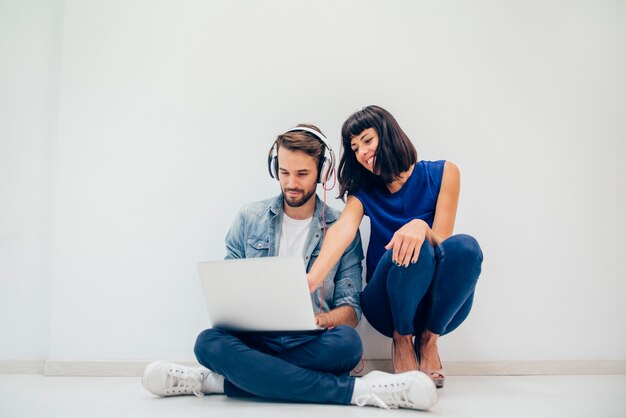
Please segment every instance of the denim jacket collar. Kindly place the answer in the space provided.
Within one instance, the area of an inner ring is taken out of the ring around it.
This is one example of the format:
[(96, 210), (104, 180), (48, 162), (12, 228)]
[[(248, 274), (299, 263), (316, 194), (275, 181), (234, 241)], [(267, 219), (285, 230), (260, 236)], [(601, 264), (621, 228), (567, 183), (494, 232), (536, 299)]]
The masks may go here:
[[(316, 194), (315, 197), (315, 206), (310, 229), (303, 255), (305, 263), (308, 263), (319, 243), (323, 235), (322, 214), (324, 207), (323, 203)], [(284, 199), (282, 193), (273, 201), (269, 211), (272, 213), (271, 230), (270, 235), (275, 242), (271, 242), (269, 246), (270, 250), (270, 255), (274, 256), (277, 255), (277, 249), (280, 230), (278, 225), (282, 220), (284, 212)], [(327, 228), (335, 222), (338, 218), (336, 214), (326, 205), (324, 212), (324, 219)]]

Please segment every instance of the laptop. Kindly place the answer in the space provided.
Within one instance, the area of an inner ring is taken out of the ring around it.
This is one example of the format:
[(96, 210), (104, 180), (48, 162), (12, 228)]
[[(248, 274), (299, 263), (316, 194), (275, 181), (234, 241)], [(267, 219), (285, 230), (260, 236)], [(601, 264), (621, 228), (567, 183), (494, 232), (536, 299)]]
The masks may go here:
[(263, 257), (257, 258), (223, 260), (198, 263), (198, 269), (210, 320), (213, 327), (233, 331), (266, 332), (320, 332), (316, 324), (303, 261), (301, 257)]

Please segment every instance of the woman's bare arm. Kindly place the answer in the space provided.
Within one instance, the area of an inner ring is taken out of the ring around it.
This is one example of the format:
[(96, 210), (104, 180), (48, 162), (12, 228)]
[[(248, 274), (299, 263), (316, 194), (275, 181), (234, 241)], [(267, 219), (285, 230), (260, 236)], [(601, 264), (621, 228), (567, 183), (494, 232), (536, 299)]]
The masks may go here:
[(339, 219), (327, 230), (320, 253), (307, 275), (310, 292), (313, 292), (322, 282), (333, 267), (339, 260), (354, 238), (364, 215), (364, 210), (361, 202), (355, 196), (349, 196), (345, 207)]

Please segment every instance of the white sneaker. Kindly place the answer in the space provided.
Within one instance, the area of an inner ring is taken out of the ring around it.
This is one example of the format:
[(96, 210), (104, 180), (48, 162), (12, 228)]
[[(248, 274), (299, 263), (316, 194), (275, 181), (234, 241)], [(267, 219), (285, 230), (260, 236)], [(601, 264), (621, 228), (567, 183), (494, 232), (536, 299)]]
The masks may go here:
[(431, 378), (427, 375), (418, 371), (410, 371), (398, 374), (392, 374), (379, 371), (372, 371), (361, 378), (366, 382), (370, 389), (371, 393), (359, 396), (355, 401), (358, 406), (370, 405), (386, 409), (395, 408), (402, 408), (422, 410), (427, 410), (434, 406), (438, 400), (438, 395), (436, 387)]
[(149, 364), (146, 368), (142, 380), (142, 384), (147, 390), (155, 395), (162, 396), (189, 395), (193, 394), (200, 397), (204, 396), (203, 385), (207, 378), (214, 372), (204, 367), (191, 367), (170, 362), (158, 361)]

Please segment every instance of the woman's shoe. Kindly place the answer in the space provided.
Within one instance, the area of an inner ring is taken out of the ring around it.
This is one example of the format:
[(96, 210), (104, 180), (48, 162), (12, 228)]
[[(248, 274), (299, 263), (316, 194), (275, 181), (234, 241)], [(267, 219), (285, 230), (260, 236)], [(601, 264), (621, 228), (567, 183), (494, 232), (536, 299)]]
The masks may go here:
[(423, 369), (419, 367), (421, 359), (422, 338), (421, 340), (420, 336), (422, 335), (423, 331), (415, 335), (417, 336), (414, 341), (414, 347), (417, 354), (418, 364), (418, 369), (429, 376), (433, 381), (438, 389), (444, 387), (445, 378), (441, 361), (439, 356), (438, 351), (436, 352), (439, 364), (439, 369)]
[(445, 376), (443, 373), (443, 369), (441, 361), (438, 353), (437, 352), (438, 361), (439, 359), (440, 368), (435, 370), (423, 369), (419, 370), (426, 374), (432, 379), (435, 384), (436, 388), (442, 388), (444, 385), (445, 380)]

